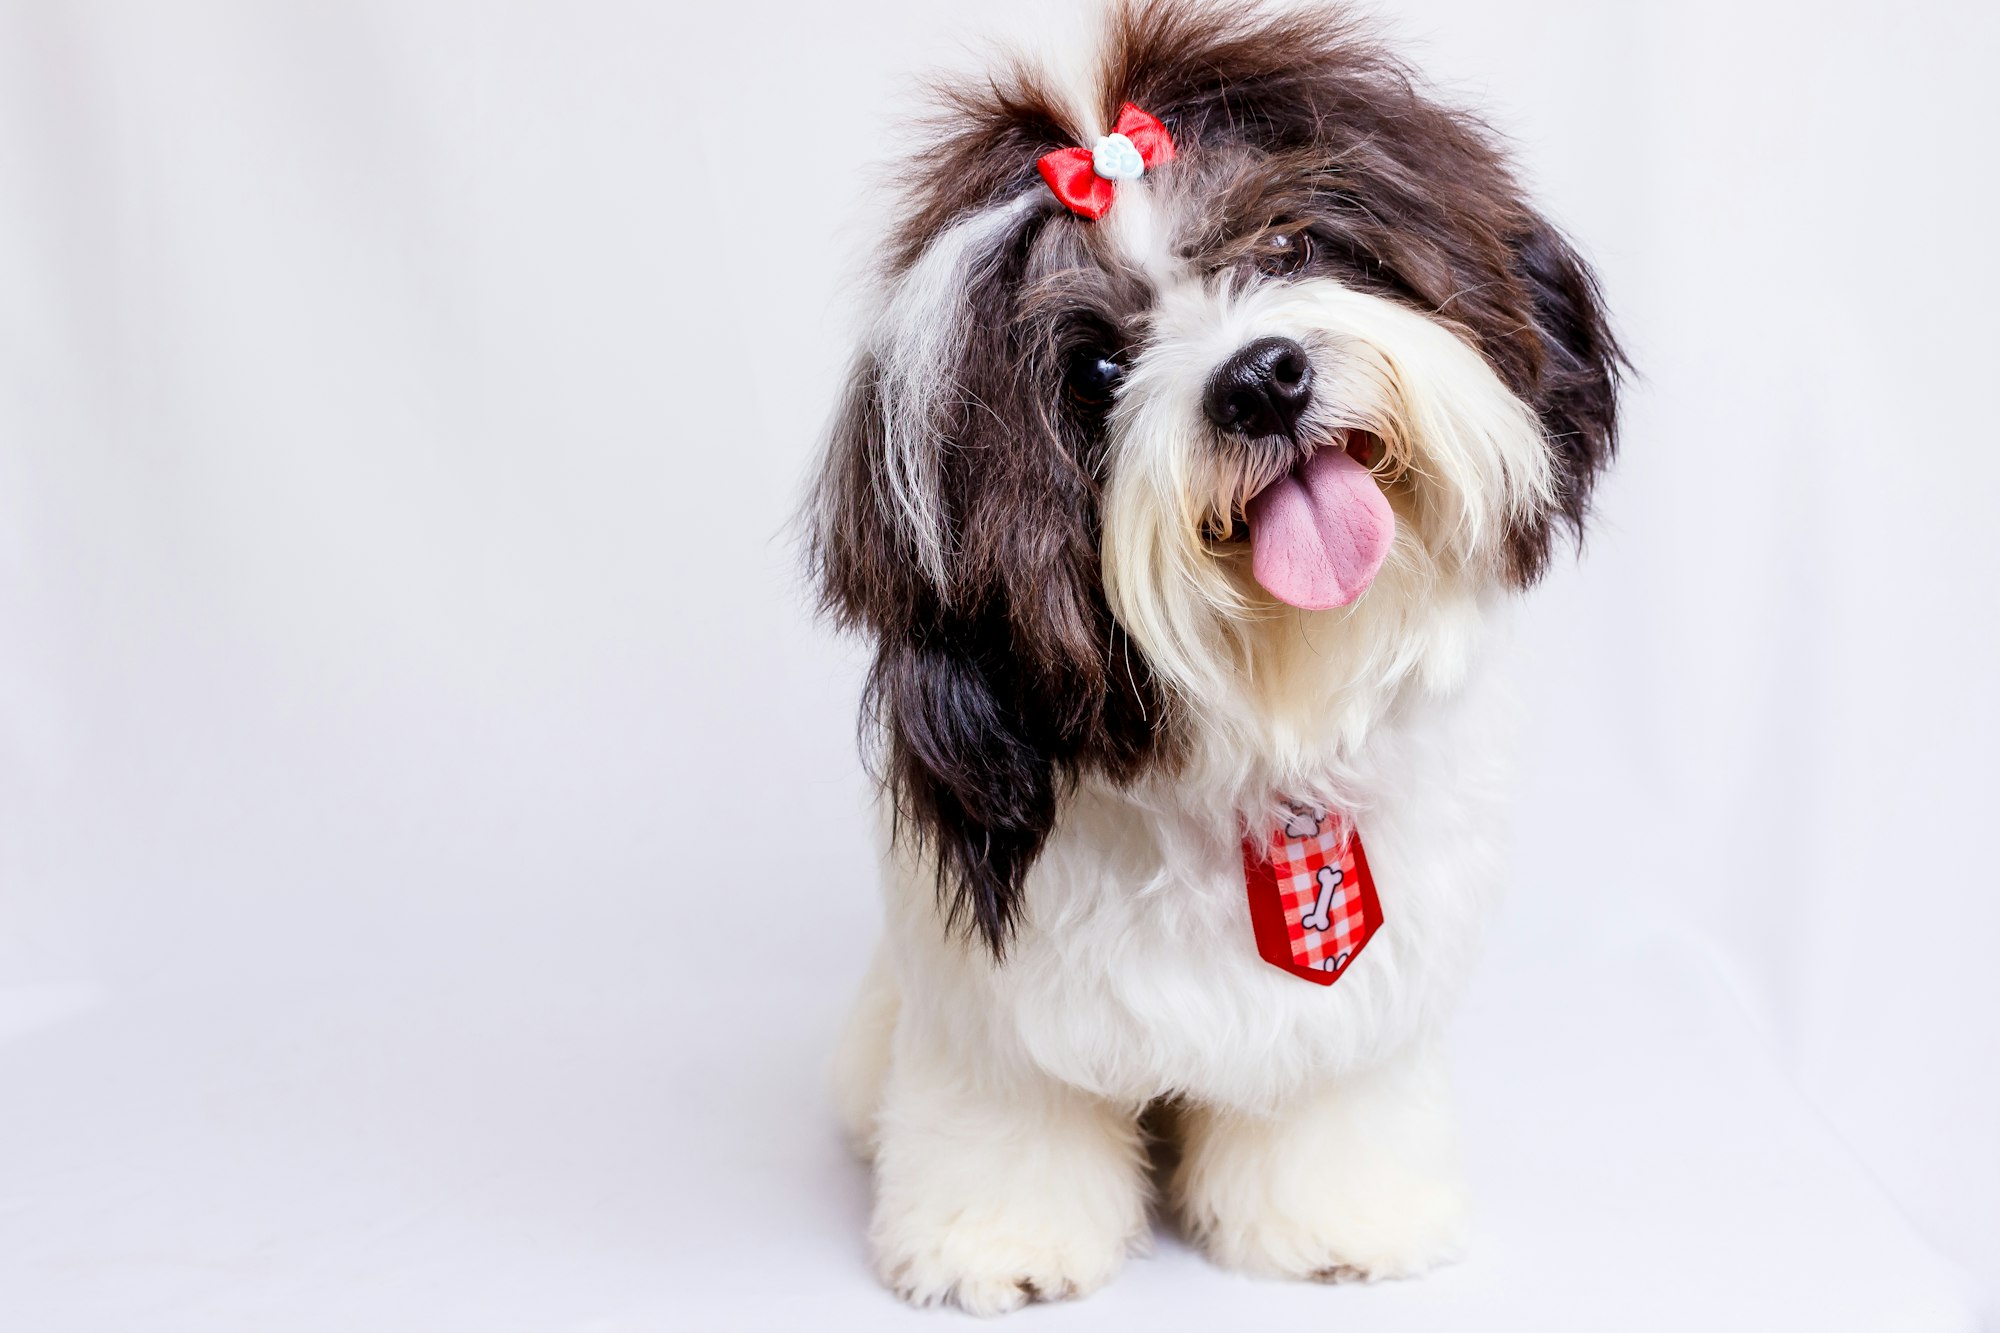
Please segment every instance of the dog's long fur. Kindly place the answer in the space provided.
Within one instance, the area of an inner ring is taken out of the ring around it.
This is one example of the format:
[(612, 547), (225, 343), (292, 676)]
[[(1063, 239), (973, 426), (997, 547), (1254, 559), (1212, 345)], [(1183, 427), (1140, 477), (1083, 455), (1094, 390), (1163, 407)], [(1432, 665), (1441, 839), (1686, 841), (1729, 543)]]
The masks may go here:
[[(1111, 11), (1097, 72), (1081, 87), (1018, 65), (983, 83), (947, 83), (926, 166), (883, 253), (878, 306), (835, 423), (811, 509), (814, 565), (829, 611), (876, 642), (865, 715), (882, 782), (888, 933), (842, 1057), (842, 1099), (878, 1170), (874, 1241), (884, 1274), (907, 1296), (992, 1310), (1101, 1283), (1144, 1228), (1140, 1110), (1170, 1099), (1183, 1145), (1175, 1197), (1191, 1228), (1225, 1262), (1296, 1275), (1413, 1273), (1453, 1252), (1460, 1222), (1435, 1038), (1470, 963), (1492, 864), (1493, 708), (1479, 663), (1495, 605), (1545, 572), (1560, 534), (1581, 530), (1594, 477), (1613, 455), (1619, 357), (1591, 274), (1561, 234), (1531, 208), (1483, 126), (1426, 98), (1406, 70), (1339, 13), (1140, 1)], [(1245, 500), (1297, 462), (1293, 453), (1228, 446), (1202, 416), (1202, 385), (1237, 347), (1276, 334), (1306, 346), (1317, 384), (1301, 437), (1366, 439), (1398, 524), (1394, 547), (1368, 592), (1341, 611), (1301, 612), (1274, 601), (1250, 576), (1240, 525)], [(1247, 921), (1239, 845), (1287, 800), (1336, 809), (1363, 829), (1388, 924), (1331, 989), (1306, 984), (1259, 960)], [(1100, 222), (1068, 213), (1035, 174), (1039, 155), (1102, 135), (1128, 100), (1167, 124), (1179, 158), (1119, 191)], [(1078, 403), (1064, 375), (1081, 348), (1125, 366), (1111, 402)], [(1269, 256), (1309, 254), (1303, 267), (1274, 273)]]

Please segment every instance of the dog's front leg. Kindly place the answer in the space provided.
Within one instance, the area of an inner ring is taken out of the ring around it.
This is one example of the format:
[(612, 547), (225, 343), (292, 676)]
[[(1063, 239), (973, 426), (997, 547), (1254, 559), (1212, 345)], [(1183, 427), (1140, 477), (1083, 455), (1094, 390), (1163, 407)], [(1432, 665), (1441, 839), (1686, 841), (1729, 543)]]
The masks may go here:
[(1325, 1084), (1267, 1116), (1194, 1107), (1183, 1117), (1184, 1151), (1175, 1179), (1175, 1197), (1188, 1229), (1219, 1263), (1256, 1272), (1323, 1280), (1410, 1277), (1458, 1257), (1463, 1245), (1465, 1212), (1446, 1072), (1437, 1046), (1425, 1042), (1368, 1071)]
[(1135, 1115), (1026, 1068), (989, 1069), (938, 1033), (921, 1037), (899, 1032), (876, 1124), (876, 1193), (871, 1238), (881, 1276), (904, 1298), (920, 1305), (949, 1300), (976, 1314), (1010, 1311), (1031, 1299), (1057, 1299), (1085, 1294), (1108, 1282), (1146, 1230), (1144, 1157)]

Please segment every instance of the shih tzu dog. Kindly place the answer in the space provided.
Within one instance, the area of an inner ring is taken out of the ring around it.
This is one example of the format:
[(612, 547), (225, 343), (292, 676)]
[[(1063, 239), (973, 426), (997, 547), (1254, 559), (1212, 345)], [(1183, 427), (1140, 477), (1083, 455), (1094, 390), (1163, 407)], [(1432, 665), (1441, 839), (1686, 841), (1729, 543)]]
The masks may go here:
[(1096, 58), (1080, 78), (1014, 63), (987, 80), (950, 84), (879, 261), (879, 295), (808, 506), (814, 571), (831, 614), (875, 644), (864, 717), (880, 781), (886, 934), (836, 1061), (841, 1108), (875, 1167), (872, 1245), (883, 1277), (907, 1299), (991, 1312), (1096, 1289), (1148, 1235), (1152, 1138), (1166, 1136), (1165, 1203), (1216, 1260), (1253, 1271), (1312, 1278), (1412, 1276), (1456, 1255), (1465, 1225), (1439, 1034), (1468, 974), (1496, 866), (1497, 730), (1482, 641), (1499, 605), (1542, 574), (1613, 452), (1620, 356), (1586, 264), (1529, 202), (1482, 124), (1427, 99), (1404, 68), (1336, 11), (1137, 0), (1113, 8)]

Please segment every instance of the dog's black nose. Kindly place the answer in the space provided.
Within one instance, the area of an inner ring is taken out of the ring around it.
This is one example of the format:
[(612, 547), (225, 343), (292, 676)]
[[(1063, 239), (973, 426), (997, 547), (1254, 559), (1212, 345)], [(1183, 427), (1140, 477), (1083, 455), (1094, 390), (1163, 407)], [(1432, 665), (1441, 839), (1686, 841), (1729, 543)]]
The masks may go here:
[(1304, 347), (1292, 338), (1265, 337), (1243, 346), (1213, 373), (1204, 392), (1204, 412), (1218, 428), (1252, 438), (1291, 434), (1311, 399), (1312, 365)]

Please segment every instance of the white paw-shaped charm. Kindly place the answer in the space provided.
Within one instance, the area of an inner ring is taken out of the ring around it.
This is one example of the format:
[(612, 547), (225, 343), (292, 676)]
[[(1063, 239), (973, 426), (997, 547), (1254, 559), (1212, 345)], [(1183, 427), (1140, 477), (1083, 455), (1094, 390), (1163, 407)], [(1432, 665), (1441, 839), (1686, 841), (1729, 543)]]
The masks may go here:
[(1321, 812), (1308, 808), (1292, 807), (1285, 816), (1284, 825), (1284, 834), (1288, 839), (1301, 839), (1315, 837), (1320, 833), (1323, 816)]
[(1145, 166), (1141, 154), (1130, 138), (1121, 133), (1113, 133), (1098, 139), (1092, 150), (1092, 163), (1095, 174), (1103, 179), (1117, 181), (1137, 179), (1144, 174)]

